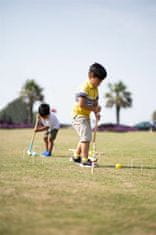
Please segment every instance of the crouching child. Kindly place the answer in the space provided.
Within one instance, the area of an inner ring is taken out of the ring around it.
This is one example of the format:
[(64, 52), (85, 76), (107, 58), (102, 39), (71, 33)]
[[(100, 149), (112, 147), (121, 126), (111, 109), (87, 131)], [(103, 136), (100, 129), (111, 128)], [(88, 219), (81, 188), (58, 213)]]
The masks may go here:
[(40, 121), (36, 129), (35, 128), (35, 132), (39, 132), (44, 131), (44, 136), (43, 138), (45, 146), (45, 150), (42, 154), (43, 156), (48, 157), (52, 156), (52, 153), (54, 145), (55, 140), (58, 133), (59, 127), (60, 129), (60, 125), (59, 121), (54, 113), (55, 112), (50, 111), (50, 107), (49, 105), (44, 103), (40, 105), (38, 111), (39, 117), (39, 121)]

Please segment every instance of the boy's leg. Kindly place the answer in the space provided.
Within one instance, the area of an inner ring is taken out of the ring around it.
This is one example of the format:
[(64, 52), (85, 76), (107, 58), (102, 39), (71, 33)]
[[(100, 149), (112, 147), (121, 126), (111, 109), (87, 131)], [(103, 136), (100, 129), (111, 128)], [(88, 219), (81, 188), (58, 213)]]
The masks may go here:
[(77, 145), (74, 157), (80, 157), (81, 155), (81, 145), (80, 141)]
[(88, 118), (84, 117), (75, 117), (73, 121), (73, 126), (77, 132), (80, 137), (80, 141), (77, 146), (76, 150), (76, 154), (80, 156), (77, 156), (78, 160), (80, 157), (81, 154), (82, 162), (82, 163), (87, 162), (88, 164), (88, 157), (89, 147), (92, 135), (91, 131), (90, 120)]
[(87, 162), (88, 160), (88, 155), (90, 142), (81, 142), (81, 152), (82, 162)]
[(50, 137), (48, 140), (48, 152), (51, 153), (53, 149), (54, 143), (53, 139)]
[(53, 149), (54, 143), (54, 141), (56, 137), (58, 130), (56, 129), (52, 129), (54, 130), (51, 130), (47, 132), (46, 133), (44, 137), (45, 147), (46, 145), (46, 150), (47, 151), (43, 152), (43, 154), (45, 157), (50, 157)]
[(48, 150), (50, 156), (53, 150), (54, 144), (54, 142), (55, 141), (58, 131), (57, 129), (54, 129), (49, 132), (48, 145)]
[(79, 142), (77, 146), (76, 151), (75, 150), (74, 155), (71, 159), (73, 162), (77, 163), (81, 163), (81, 143)]
[(82, 164), (88, 162), (89, 147), (92, 136), (90, 121), (88, 118), (83, 118), (85, 119), (82, 119), (81, 123), (80, 134), (81, 150)]
[(44, 136), (44, 140), (45, 146), (46, 151), (48, 151), (48, 137), (46, 136)]
[[(78, 142), (76, 149), (76, 151), (74, 153), (73, 158), (72, 156), (71, 160), (76, 163), (81, 163), (81, 142)], [(78, 134), (79, 136), (80, 128), (80, 123), (78, 119), (78, 117), (74, 117), (76, 118), (73, 118), (72, 125)]]
[(82, 150), (81, 154), (82, 158), (82, 163), (80, 165), (83, 167), (92, 167), (92, 162), (88, 157), (89, 152), (89, 148), (90, 142), (89, 141), (87, 142), (82, 142), (81, 145), (81, 150)]
[(49, 156), (48, 147), (48, 139), (47, 132), (44, 137), (45, 148), (46, 150), (41, 154), (44, 156)]

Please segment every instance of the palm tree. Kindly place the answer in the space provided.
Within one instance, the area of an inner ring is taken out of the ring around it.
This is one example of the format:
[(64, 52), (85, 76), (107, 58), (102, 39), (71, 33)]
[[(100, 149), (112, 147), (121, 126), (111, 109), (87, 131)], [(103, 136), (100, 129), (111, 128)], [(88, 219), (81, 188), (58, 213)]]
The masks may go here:
[(156, 122), (156, 111), (154, 111), (152, 115), (152, 121), (155, 122)]
[(116, 112), (116, 121), (118, 125), (120, 122), (120, 112), (121, 108), (127, 108), (132, 106), (132, 101), (131, 94), (128, 90), (127, 92), (127, 87), (124, 85), (122, 81), (118, 81), (120, 82), (112, 84), (110, 83), (108, 86), (110, 91), (105, 94), (106, 99), (107, 99), (106, 103), (106, 107), (110, 107), (111, 109), (115, 104)]
[(28, 78), (25, 83), (21, 90), (20, 94), (23, 99), (26, 104), (27, 102), (28, 112), (28, 122), (31, 123), (33, 122), (33, 107), (35, 102), (38, 101), (43, 101), (44, 99), (44, 97), (42, 93), (43, 89), (44, 88), (42, 88), (33, 80), (29, 80)]

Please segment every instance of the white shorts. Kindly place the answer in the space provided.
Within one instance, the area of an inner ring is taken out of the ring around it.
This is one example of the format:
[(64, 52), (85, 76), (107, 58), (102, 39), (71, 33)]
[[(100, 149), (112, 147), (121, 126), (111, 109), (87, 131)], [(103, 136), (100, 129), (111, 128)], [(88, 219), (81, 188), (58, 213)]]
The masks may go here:
[(80, 116), (76, 116), (73, 118), (72, 125), (78, 134), (80, 138), (80, 142), (90, 142), (92, 138), (92, 132), (90, 123), (90, 119), (88, 117)]

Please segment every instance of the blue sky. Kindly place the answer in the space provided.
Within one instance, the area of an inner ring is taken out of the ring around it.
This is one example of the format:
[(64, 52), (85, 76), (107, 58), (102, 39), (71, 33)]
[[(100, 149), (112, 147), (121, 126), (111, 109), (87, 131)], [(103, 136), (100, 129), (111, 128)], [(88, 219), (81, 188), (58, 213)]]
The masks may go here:
[(44, 88), (45, 101), (58, 110), (58, 116), (62, 122), (71, 122), (71, 112), (74, 99), (74, 94), (80, 84), (86, 79), (89, 65), (96, 61), (102, 63), (106, 68), (108, 72), (108, 78), (103, 83), (100, 89), (100, 103), (102, 106), (102, 122), (115, 122), (115, 108), (111, 109), (105, 108), (104, 92), (109, 91), (107, 87), (109, 82), (113, 83), (122, 80), (127, 86), (132, 93), (133, 101), (133, 108), (127, 109), (121, 111), (121, 123), (133, 124), (142, 120), (150, 120), (153, 111), (156, 110), (156, 82), (155, 78), (156, 74), (156, 68), (155, 64), (156, 58), (156, 1), (152, 0), (81, 0), (77, 1), (73, 0), (29, 0), (25, 1), (7, 0), (0, 0), (0, 75), (1, 79), (0, 94), (0, 109), (19, 95), (19, 92), (26, 79), (35, 79), (38, 84)]

